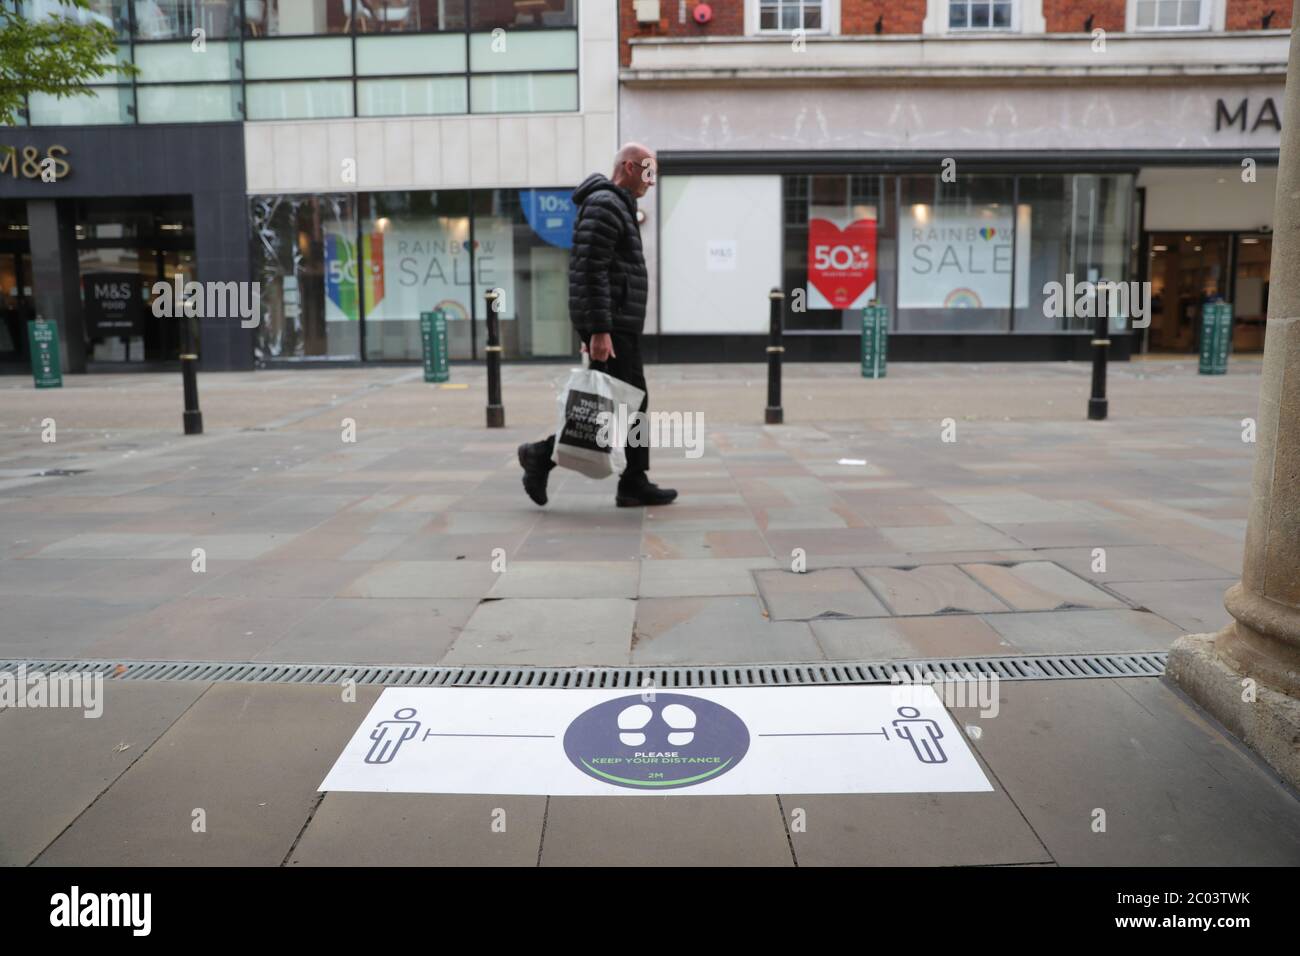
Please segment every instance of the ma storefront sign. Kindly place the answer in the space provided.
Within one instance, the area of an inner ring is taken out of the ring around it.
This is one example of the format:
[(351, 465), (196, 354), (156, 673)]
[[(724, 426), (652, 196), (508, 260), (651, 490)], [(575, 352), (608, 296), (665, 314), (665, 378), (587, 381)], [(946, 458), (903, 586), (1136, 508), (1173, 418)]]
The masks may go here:
[(1249, 132), (1254, 133), (1262, 126), (1280, 133), (1281, 129), (1281, 120), (1273, 97), (1268, 97), (1253, 104), (1249, 98), (1242, 98), (1230, 112), (1228, 103), (1221, 98), (1216, 101), (1215, 116), (1215, 133), (1220, 132), (1226, 127), (1230, 129), (1235, 127), (1241, 132), (1247, 132), (1247, 124), (1250, 119)]

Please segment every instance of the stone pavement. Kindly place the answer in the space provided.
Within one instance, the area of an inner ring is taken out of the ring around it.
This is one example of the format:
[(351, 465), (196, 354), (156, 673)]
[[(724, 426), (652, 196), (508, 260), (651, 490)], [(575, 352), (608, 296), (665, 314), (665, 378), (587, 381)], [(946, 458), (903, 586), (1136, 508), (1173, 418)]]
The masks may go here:
[[(556, 470), (546, 509), (523, 497), (513, 448), (547, 431), (563, 366), (529, 365), (505, 369), (506, 430), (483, 429), (483, 370), (453, 366), (454, 388), (427, 385), (405, 368), (206, 375), (200, 384), (208, 434), (181, 437), (179, 381), (159, 375), (77, 377), (59, 392), (37, 392), (23, 379), (0, 382), (0, 658), (576, 666), (870, 660), (1165, 650), (1179, 634), (1223, 626), (1222, 593), (1239, 575), (1253, 445), (1242, 440), (1243, 420), (1254, 415), (1259, 364), (1236, 359), (1228, 377), (1197, 377), (1192, 362), (1139, 362), (1111, 367), (1112, 420), (1084, 422), (1089, 372), (1084, 365), (895, 365), (886, 381), (867, 382), (842, 365), (787, 368), (785, 426), (762, 427), (763, 370), (754, 366), (652, 366), (652, 409), (704, 415), (702, 455), (656, 448), (652, 477), (683, 492), (678, 504), (644, 511), (614, 508), (611, 485)], [(341, 705), (336, 687), (112, 681), (104, 719), (52, 711), (0, 711), (0, 745), (13, 794), (0, 808), (0, 861), (8, 863), (678, 862), (831, 863), (1300, 863), (1300, 818), (1294, 796), (1160, 680), (1134, 679), (1004, 683), (1002, 712), (971, 740), (997, 790), (992, 794), (794, 797), (441, 797), (314, 792), (378, 691)], [(219, 822), (200, 836), (189, 830), (193, 807)], [(808, 832), (789, 832), (791, 807), (808, 810)], [(1092, 833), (1089, 813), (1108, 807), (1109, 833)], [(489, 827), (498, 806), (511, 821), (506, 835)], [(54, 419), (58, 441), (41, 442), (44, 419)]]
[[(530, 401), (507, 399), (507, 430), (440, 423), (482, 413), (481, 377), (462, 390), (430, 387), (406, 370), (304, 373), (204, 377), (207, 435), (176, 436), (179, 402), (160, 410), (174, 388), (160, 376), (82, 378), (60, 393), (9, 387), (0, 429), (0, 587), (6, 618), (0, 656), (435, 664), (617, 665), (826, 660), (1165, 649), (1183, 631), (1212, 631), (1228, 621), (1220, 598), (1240, 569), (1252, 445), (1241, 440), (1241, 419), (1252, 414), (1253, 365), (1239, 375), (1198, 378), (1188, 363), (1120, 367), (1111, 422), (1081, 421), (1088, 381), (1081, 366), (899, 366), (879, 383), (845, 377), (840, 367), (791, 369), (786, 426), (757, 425), (763, 391), (747, 383), (753, 367), (725, 366), (712, 390), (700, 387), (694, 365), (651, 369), (655, 409), (704, 414), (704, 441), (698, 459), (675, 447), (652, 452), (654, 478), (682, 490), (677, 504), (645, 511), (614, 508), (611, 485), (557, 469), (546, 509), (534, 507), (522, 494), (514, 446), (545, 431), (557, 366), (511, 367), (507, 385), (540, 393)], [(171, 432), (112, 424), (165, 413)], [(319, 379), (324, 374), (351, 376), (326, 398)], [(824, 419), (804, 420), (793, 404), (799, 394)], [(39, 441), (44, 418), (55, 420), (57, 442)], [(998, 414), (1013, 392), (1025, 418)], [(745, 396), (745, 418), (718, 416)], [(342, 441), (343, 420), (355, 420), (356, 442)], [(942, 418), (951, 418), (954, 442), (943, 441)], [(193, 571), (195, 549), (203, 549), (207, 569)], [(1170, 412), (1215, 405), (1214, 415)], [(297, 375), (312, 406), (290, 389)], [(80, 474), (31, 478), (54, 468)], [(27, 411), (15, 422), (13, 398)]]
[[(998, 715), (984, 720), (973, 710), (952, 710), (994, 788), (993, 792), (944, 794), (566, 797), (315, 792), (379, 691), (362, 686), (354, 703), (343, 703), (337, 687), (221, 683), (109, 681), (102, 718), (91, 721), (68, 709), (0, 711), (0, 760), (6, 768), (5, 799), (0, 804), (0, 865), (740, 865), (1297, 865), (1300, 861), (1300, 816), (1294, 795), (1160, 679), (1002, 682)], [(1106, 812), (1105, 832), (1092, 829), (1098, 808)]]

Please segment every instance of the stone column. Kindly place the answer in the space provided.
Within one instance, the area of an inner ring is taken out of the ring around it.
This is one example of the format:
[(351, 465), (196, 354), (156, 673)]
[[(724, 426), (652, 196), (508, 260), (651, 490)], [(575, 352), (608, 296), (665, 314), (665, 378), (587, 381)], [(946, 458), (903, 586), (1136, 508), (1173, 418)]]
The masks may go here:
[[(1270, 763), (1291, 785), (1300, 786), (1300, 28), (1291, 36), (1275, 209), (1267, 329), (1260, 392), (1256, 450), (1242, 579), (1225, 594), (1225, 605), (1235, 621), (1216, 635), (1189, 635), (1174, 643), (1167, 672), (1187, 693)], [(1300, 0), (1296, 0), (1294, 22), (1300, 25)]]

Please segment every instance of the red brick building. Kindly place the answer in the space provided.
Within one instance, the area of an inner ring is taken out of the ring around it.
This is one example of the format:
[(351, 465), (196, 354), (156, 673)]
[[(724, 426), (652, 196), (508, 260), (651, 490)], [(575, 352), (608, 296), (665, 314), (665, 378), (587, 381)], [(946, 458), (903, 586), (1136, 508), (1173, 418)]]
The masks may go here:
[(1236, 349), (1260, 347), (1268, 289), (1272, 207), (1291, 7), (1283, 0), (619, 0), (620, 137), (644, 141), (660, 151), (660, 187), (643, 232), (655, 273), (651, 325), (664, 360), (727, 355), (760, 358), (766, 341), (766, 288), (786, 291), (787, 357), (850, 359), (858, 347), (862, 305), (875, 301), (891, 310), (892, 354), (904, 358), (1083, 358), (1095, 329), (1094, 316), (1052, 313), (1044, 292), (1054, 284), (1149, 283), (1149, 309), (1111, 317), (1118, 352), (1196, 349), (1202, 304), (1222, 300), (1236, 307)]

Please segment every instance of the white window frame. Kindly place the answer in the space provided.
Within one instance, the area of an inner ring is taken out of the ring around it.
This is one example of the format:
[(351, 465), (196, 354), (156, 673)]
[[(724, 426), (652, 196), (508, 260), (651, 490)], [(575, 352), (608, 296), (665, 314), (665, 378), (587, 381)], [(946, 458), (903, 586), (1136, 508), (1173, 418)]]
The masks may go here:
[(1206, 32), (1213, 30), (1223, 30), (1225, 26), (1226, 8), (1221, 0), (1200, 0), (1201, 6), (1200, 16), (1198, 24), (1191, 26), (1137, 26), (1137, 0), (1128, 0), (1126, 7), (1126, 32), (1144, 34)]
[[(745, 0), (744, 17), (744, 28), (746, 36), (789, 36), (793, 31), (783, 29), (767, 30), (760, 29), (760, 0)], [(817, 30), (806, 30), (807, 34), (813, 36), (840, 35), (840, 20), (841, 0), (820, 0), (822, 9), (822, 28)]]
[(939, 25), (940, 32), (953, 36), (997, 34), (1017, 33), (1021, 32), (1021, 10), (1022, 4), (1021, 0), (1011, 0), (1011, 25), (1007, 27), (978, 27), (950, 28), (950, 0), (943, 0), (939, 2), (932, 0), (930, 5), (942, 9), (942, 18)]

